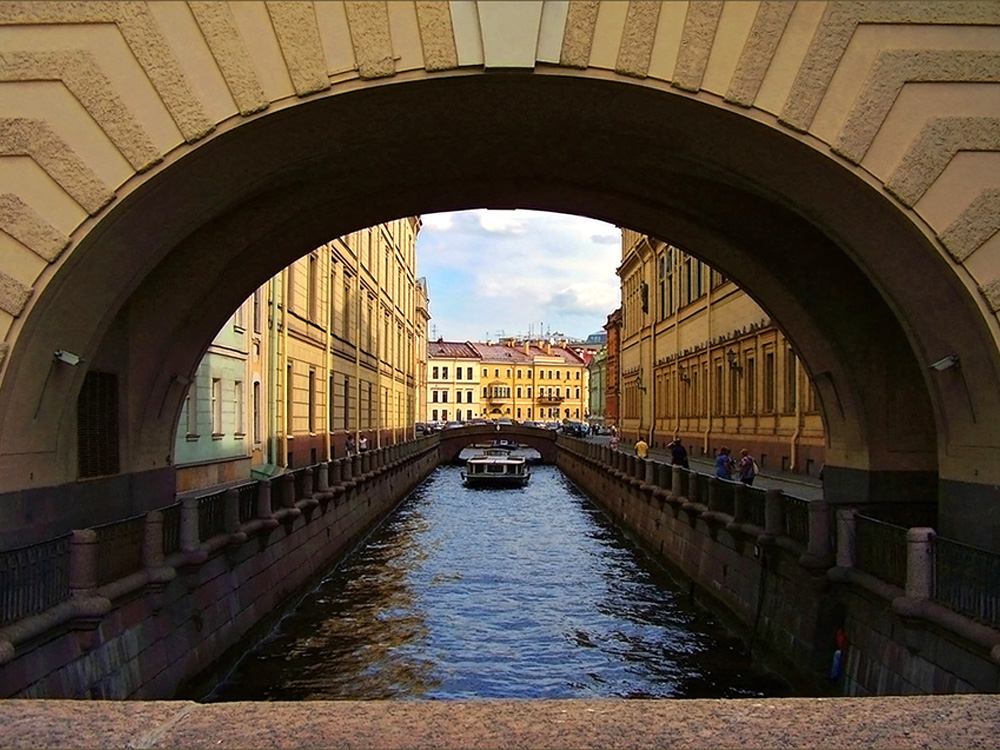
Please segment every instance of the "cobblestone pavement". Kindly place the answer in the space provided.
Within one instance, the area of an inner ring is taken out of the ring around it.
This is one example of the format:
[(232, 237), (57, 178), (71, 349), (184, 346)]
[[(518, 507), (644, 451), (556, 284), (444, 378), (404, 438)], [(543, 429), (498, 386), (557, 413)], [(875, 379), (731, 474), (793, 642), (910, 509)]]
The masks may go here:
[(637, 748), (997, 748), (1000, 741), (1000, 696), (993, 695), (858, 698), (622, 701), (403, 701), (262, 703), (123, 702), (18, 700), (0, 701), (0, 748)]

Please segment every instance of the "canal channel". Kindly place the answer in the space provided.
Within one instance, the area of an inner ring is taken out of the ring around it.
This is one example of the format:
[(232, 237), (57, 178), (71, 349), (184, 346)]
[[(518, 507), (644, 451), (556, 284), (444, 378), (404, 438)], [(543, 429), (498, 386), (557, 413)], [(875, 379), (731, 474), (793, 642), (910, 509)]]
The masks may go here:
[(205, 701), (343, 699), (512, 699), (790, 696), (796, 694), (790, 683), (746, 656), (743, 642), (691, 598), (688, 588), (642, 553), (555, 466), (535, 466), (528, 486), (514, 489), (469, 489), (462, 486), (459, 466), (440, 466), (360, 547), (338, 565), (282, 619), (270, 635), (248, 652)]

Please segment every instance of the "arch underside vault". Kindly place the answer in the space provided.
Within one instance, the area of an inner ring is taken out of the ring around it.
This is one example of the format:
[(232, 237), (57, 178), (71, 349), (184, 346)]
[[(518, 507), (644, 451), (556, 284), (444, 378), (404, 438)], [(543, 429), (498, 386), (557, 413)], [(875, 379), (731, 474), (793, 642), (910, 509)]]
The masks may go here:
[[(171, 446), (186, 379), (219, 326), (246, 295), (284, 265), (334, 236), (404, 215), (474, 207), (522, 207), (586, 215), (661, 237), (719, 268), (750, 292), (787, 334), (818, 388), (828, 434), (828, 497), (846, 502), (881, 498), (940, 499), (944, 525), (978, 525), (984, 545), (1000, 541), (1000, 523), (971, 520), (1000, 502), (1000, 400), (998, 396), (998, 194), (1000, 15), (993, 3), (479, 3), (63, 4), (12, 3), (0, 12), (3, 85), (21, 87), (36, 105), (4, 105), (5, 180), (2, 306), (6, 335), (0, 397), (3, 516), (16, 525), (30, 523), (31, 505), (57, 515), (69, 504), (120, 493), (129, 509), (158, 506), (172, 489)], [(87, 369), (118, 374), (121, 474), (99, 482), (76, 482), (76, 403)], [(53, 367), (52, 352), (61, 348), (84, 356), (84, 368)], [(939, 373), (926, 365), (954, 353), (961, 365)]]

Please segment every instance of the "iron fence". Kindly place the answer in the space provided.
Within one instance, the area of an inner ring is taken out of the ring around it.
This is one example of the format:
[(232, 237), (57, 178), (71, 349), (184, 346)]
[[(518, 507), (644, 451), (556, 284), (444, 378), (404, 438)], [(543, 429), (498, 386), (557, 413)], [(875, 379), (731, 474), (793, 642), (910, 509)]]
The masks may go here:
[(198, 498), (198, 518), (199, 540), (204, 541), (225, 532), (224, 505), (225, 490), (223, 490)]
[(91, 528), (97, 534), (97, 585), (103, 585), (126, 576), (142, 568), (142, 546), (145, 523), (145, 514), (102, 525)]
[(907, 528), (884, 522), (860, 514), (857, 518), (856, 533), (856, 565), (858, 569), (882, 580), (900, 587), (905, 587), (907, 558)]
[(36, 544), (0, 552), (0, 626), (40, 613), (69, 598), (69, 566), (71, 533), (63, 536)]
[(242, 485), (238, 487), (239, 499), (239, 519), (240, 523), (246, 523), (255, 518), (256, 514), (258, 497), (258, 490), (259, 486), (257, 482), (253, 482)]
[(724, 513), (733, 516), (735, 511), (735, 493), (737, 482), (720, 479), (715, 484), (714, 511)]
[(762, 529), (765, 528), (766, 518), (765, 508), (766, 506), (766, 492), (763, 488), (749, 486), (746, 491), (746, 522), (754, 525)]
[(1000, 558), (1000, 554), (939, 537), (934, 540), (935, 564), (934, 599), (954, 610), (995, 627), (1000, 627)]
[(783, 495), (783, 512), (785, 524), (785, 532), (788, 537), (802, 544), (807, 545), (809, 540), (809, 502), (805, 500), (791, 496)]
[(181, 508), (180, 502), (161, 509), (163, 520), (162, 534), (163, 554), (168, 555), (178, 552), (180, 549), (180, 530)]

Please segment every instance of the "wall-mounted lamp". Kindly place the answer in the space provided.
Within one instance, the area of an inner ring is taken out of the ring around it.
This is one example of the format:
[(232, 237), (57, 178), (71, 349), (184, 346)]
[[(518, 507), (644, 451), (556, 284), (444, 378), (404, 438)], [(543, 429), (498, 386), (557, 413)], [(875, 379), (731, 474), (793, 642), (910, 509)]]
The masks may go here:
[(54, 353), (55, 360), (73, 366), (77, 366), (83, 361), (81, 357), (65, 350), (56, 350)]
[(743, 368), (738, 359), (738, 355), (736, 351), (731, 348), (726, 354), (726, 358), (729, 365), (730, 369), (742, 373)]
[(683, 365), (679, 365), (678, 370), (678, 376), (681, 382), (690, 383), (690, 378), (687, 367)]
[(642, 384), (642, 380), (641, 377), (637, 377), (635, 381), (634, 380), (635, 386), (636, 388), (641, 391), (645, 391), (646, 387)]
[(957, 355), (951, 354), (930, 364), (928, 368), (937, 371), (943, 371), (955, 366), (959, 365), (959, 359)]

